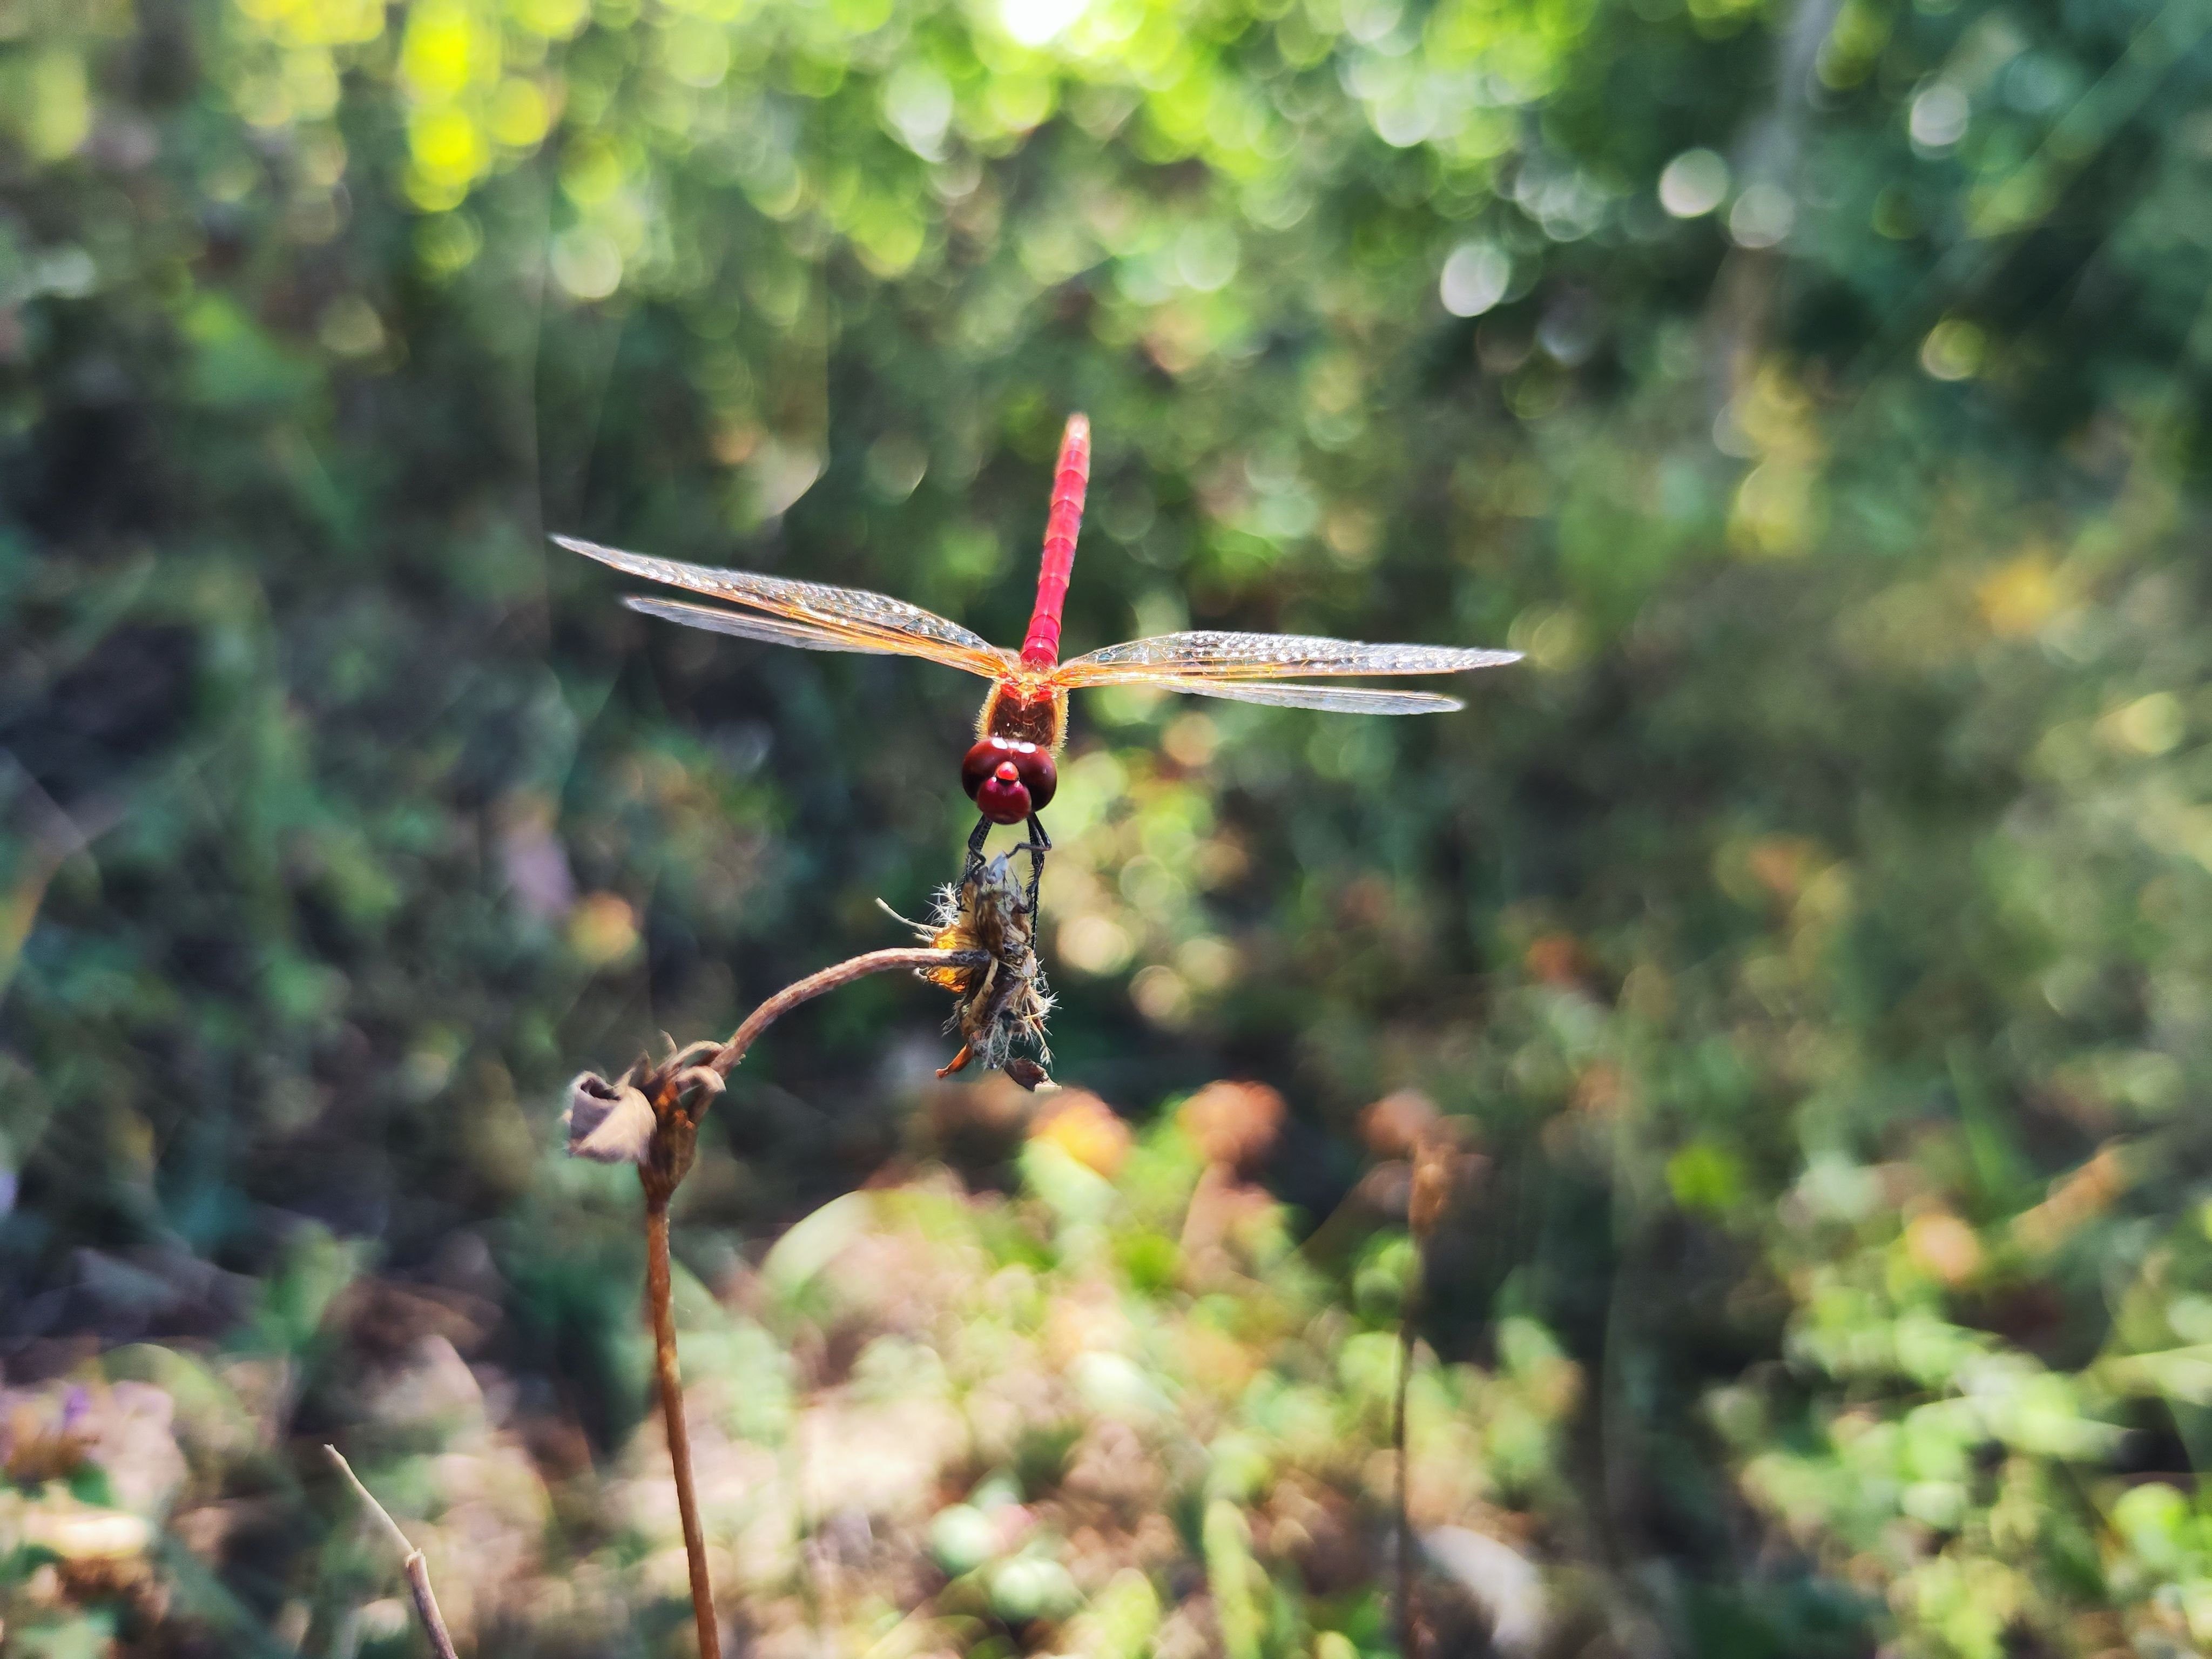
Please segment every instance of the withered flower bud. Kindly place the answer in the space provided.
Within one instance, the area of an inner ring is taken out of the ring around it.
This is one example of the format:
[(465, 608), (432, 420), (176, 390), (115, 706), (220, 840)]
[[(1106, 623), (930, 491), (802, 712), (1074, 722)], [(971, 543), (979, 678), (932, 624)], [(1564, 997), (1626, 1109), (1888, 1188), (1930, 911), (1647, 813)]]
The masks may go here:
[(1467, 1149), (1465, 1127), (1460, 1120), (1444, 1119), (1430, 1127), (1418, 1139), (1413, 1149), (1407, 1211), (1409, 1229), (1418, 1243), (1425, 1244), (1461, 1188), (1478, 1176), (1487, 1163), (1483, 1157)]
[(1024, 1090), (1031, 1091), (1057, 1087), (1043, 1066), (1033, 1060), (1023, 1056), (1007, 1060), (1002, 1069), (1008, 1078)]
[(658, 1121), (648, 1098), (635, 1085), (632, 1073), (611, 1082), (587, 1071), (571, 1081), (563, 1122), (568, 1134), (568, 1154), (606, 1164), (645, 1164)]

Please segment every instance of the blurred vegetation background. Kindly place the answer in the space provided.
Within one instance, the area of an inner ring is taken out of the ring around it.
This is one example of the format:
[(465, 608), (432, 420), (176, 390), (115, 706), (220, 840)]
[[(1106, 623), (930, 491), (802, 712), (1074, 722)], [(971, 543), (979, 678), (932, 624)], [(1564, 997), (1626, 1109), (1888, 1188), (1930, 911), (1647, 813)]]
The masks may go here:
[(1078, 703), (1044, 898), (1061, 1097), (937, 1083), (939, 999), (879, 978), (779, 1026), (718, 1104), (677, 1218), (685, 1354), (725, 1614), (745, 1653), (1382, 1655), (1407, 1130), (1440, 1111), (1480, 1150), (1431, 1244), (1411, 1409), (1427, 1654), (2185, 1655), (2212, 1645), (2212, 698), (2205, 540), (2212, 359), (2212, 4), (2161, 0), (0, 0), (0, 1615), (9, 1654), (416, 1652), (392, 1568), (316, 1451), (335, 1438), (425, 1545), (455, 1626), (482, 1654), (689, 1651), (673, 1504), (647, 1404), (633, 1183), (559, 1157), (562, 1079), (709, 1033), (802, 972), (886, 943), (957, 865), (972, 684), (915, 662), (811, 656), (647, 624), (544, 532), (885, 591), (1017, 639), (1061, 418), (1087, 410), (1098, 453), (1067, 623), (1071, 650), (1191, 623), (1522, 647), (1456, 717), (1397, 722), (1091, 693)]

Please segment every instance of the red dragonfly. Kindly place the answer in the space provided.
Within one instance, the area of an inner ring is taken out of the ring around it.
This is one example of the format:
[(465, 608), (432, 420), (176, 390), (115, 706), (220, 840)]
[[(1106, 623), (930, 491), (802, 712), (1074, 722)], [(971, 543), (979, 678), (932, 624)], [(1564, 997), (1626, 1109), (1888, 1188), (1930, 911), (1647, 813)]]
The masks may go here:
[(732, 610), (669, 598), (629, 596), (623, 602), (635, 611), (711, 631), (814, 650), (915, 656), (963, 670), (991, 682), (977, 724), (978, 738), (962, 761), (962, 784), (981, 813), (969, 849), (976, 859), (991, 825), (1028, 823), (1032, 856), (1031, 912), (1048, 842), (1037, 815), (1056, 791), (1055, 757), (1066, 737), (1067, 692), (1091, 685), (1134, 684), (1255, 703), (1352, 713), (1401, 714), (1457, 711), (1462, 702), (1431, 692), (1296, 683), (1306, 678), (1449, 673), (1510, 663), (1522, 654), (1513, 651), (1407, 644), (1370, 644), (1307, 635), (1190, 631), (1124, 642), (1060, 662), (1061, 621), (1086, 489), (1091, 451), (1088, 418), (1078, 413), (1068, 417), (1058, 457), (1033, 612), (1019, 652), (996, 647), (963, 627), (908, 603), (871, 592), (669, 561), (557, 536), (556, 543), (625, 572), (743, 607)]

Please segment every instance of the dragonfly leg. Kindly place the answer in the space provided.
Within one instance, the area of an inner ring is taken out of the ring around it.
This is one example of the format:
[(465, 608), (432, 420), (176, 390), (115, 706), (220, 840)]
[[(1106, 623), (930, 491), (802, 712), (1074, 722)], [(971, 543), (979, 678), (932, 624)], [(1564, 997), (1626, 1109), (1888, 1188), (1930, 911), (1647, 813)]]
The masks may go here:
[(1028, 819), (1030, 839), (1025, 849), (1030, 853), (1032, 862), (1032, 874), (1029, 892), (1029, 911), (1033, 921), (1038, 913), (1038, 898), (1046, 854), (1051, 850), (1052, 844), (1038, 815), (1032, 811)]
[(967, 861), (963, 876), (963, 883), (973, 878), (982, 866), (982, 850), (992, 826), (992, 822), (987, 816), (980, 817), (967, 842)]

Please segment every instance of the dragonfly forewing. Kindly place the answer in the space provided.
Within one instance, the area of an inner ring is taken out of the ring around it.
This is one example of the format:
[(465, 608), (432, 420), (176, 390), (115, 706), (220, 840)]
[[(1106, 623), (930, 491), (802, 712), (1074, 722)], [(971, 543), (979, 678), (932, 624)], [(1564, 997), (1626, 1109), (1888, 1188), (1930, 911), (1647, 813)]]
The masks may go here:
[[(1004, 672), (1012, 656), (959, 624), (901, 600), (872, 592), (658, 558), (557, 535), (556, 544), (631, 574), (720, 599), (855, 639), (854, 647), (921, 657), (994, 678)], [(799, 642), (779, 635), (779, 642)]]

